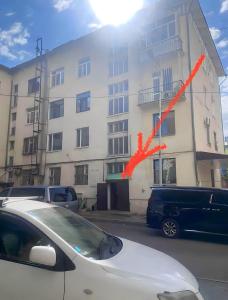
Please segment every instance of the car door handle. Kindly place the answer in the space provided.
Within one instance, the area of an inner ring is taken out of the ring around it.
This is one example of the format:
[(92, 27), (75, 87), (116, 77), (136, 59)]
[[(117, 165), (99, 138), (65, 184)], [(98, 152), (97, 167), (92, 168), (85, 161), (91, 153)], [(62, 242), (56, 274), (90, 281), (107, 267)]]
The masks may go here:
[(222, 210), (220, 209), (210, 209), (213, 211), (217, 211), (218, 212)]
[(210, 208), (203, 208), (204, 211), (210, 211)]

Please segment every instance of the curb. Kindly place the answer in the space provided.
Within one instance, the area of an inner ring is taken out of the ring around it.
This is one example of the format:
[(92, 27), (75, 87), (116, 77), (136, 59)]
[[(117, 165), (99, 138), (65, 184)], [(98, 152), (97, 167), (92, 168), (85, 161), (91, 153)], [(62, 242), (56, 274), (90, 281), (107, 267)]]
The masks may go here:
[(136, 221), (131, 221), (119, 219), (109, 218), (110, 219), (102, 218), (98, 218), (91, 216), (87, 216), (81, 215), (81, 216), (90, 221), (99, 222), (111, 223), (115, 223), (129, 225), (134, 225), (146, 227), (146, 222)]

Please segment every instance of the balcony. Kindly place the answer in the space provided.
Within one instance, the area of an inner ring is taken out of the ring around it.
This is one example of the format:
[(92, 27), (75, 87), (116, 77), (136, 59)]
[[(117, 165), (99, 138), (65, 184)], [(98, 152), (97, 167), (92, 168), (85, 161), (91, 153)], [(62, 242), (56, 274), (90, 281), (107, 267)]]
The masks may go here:
[[(164, 90), (159, 91), (155, 91), (155, 89), (153, 88), (144, 89), (139, 91), (138, 96), (138, 105), (141, 105), (155, 102), (162, 101), (170, 101), (177, 93), (179, 89), (183, 84), (184, 83), (181, 80), (173, 82), (172, 87), (169, 91), (162, 91)], [(181, 100), (184, 100), (185, 98), (185, 94), (183, 94), (181, 98)]]
[(143, 60), (143, 57), (147, 56), (148, 57), (153, 58), (167, 54), (180, 51), (183, 49), (182, 46), (182, 41), (179, 36), (177, 36), (165, 40), (153, 43), (147, 40), (143, 42), (140, 55), (140, 60)]

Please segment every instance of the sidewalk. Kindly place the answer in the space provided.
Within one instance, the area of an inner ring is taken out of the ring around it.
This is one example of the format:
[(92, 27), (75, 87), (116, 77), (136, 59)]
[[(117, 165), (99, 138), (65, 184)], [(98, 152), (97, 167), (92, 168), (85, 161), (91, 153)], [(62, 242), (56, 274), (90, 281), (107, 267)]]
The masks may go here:
[(129, 212), (113, 211), (79, 211), (78, 214), (87, 219), (91, 221), (92, 221), (113, 222), (126, 224), (141, 225), (145, 226), (146, 224), (146, 217), (142, 215), (143, 216), (135, 215)]

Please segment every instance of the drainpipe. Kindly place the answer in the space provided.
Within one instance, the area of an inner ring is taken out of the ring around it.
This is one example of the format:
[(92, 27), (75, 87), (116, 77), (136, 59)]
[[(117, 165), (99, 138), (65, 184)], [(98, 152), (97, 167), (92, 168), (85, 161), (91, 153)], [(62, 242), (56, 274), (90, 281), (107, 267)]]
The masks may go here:
[(8, 158), (9, 144), (10, 128), (10, 123), (11, 117), (10, 119), (11, 114), (12, 100), (13, 94), (12, 96), (13, 92), (13, 80), (11, 80), (10, 98), (9, 108), (8, 121), (7, 138), (6, 142), (6, 146), (5, 163), (5, 170), (7, 170), (8, 162)]
[[(199, 182), (197, 166), (196, 153), (196, 144), (195, 131), (194, 112), (194, 107), (193, 90), (192, 81), (190, 84), (190, 96), (191, 112), (192, 134), (193, 144), (194, 162), (194, 168), (196, 183), (197, 186), (199, 186)], [(186, 15), (187, 34), (188, 53), (188, 61), (189, 75), (192, 69), (191, 52), (190, 37), (189, 18), (193, 1), (192, 1), (188, 11)]]

